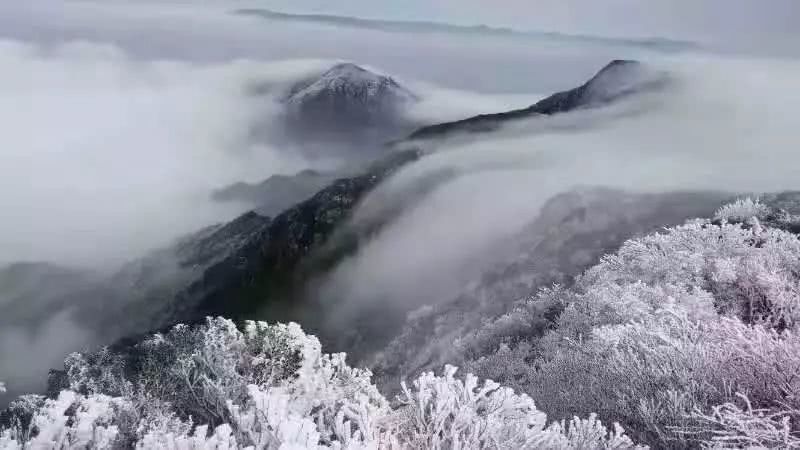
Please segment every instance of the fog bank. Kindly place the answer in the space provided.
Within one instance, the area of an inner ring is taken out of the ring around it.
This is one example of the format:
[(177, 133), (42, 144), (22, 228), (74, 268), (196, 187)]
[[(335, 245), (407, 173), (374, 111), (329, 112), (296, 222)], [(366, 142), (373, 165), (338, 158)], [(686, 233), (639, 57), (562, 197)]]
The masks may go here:
[(369, 196), (355, 214), (355, 221), (364, 220), (394, 204), (399, 204), (427, 180), (440, 179), (430, 193), (406, 207), (401, 215), (335, 270), (315, 297), (341, 299), (331, 314), (344, 322), (363, 309), (395, 308), (401, 311), (449, 300), (505, 252), (515, 236), (537, 217), (542, 204), (556, 194), (580, 186), (603, 186), (642, 192), (691, 191), (765, 192), (797, 189), (800, 169), (795, 113), (800, 107), (800, 95), (793, 86), (800, 75), (800, 62), (783, 60), (683, 57), (650, 61), (654, 68), (669, 71), (672, 81), (665, 90), (640, 94), (606, 108), (574, 112), (550, 117), (536, 117), (514, 123), (495, 133), (456, 136), (441, 142), (419, 142), (431, 153), (403, 169)]

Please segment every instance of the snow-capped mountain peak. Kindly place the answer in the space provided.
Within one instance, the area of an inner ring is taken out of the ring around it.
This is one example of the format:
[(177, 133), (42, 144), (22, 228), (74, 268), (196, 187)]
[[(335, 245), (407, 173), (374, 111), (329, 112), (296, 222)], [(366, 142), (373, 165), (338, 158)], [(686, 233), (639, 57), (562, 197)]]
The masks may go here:
[(326, 143), (344, 137), (349, 141), (366, 139), (370, 141), (383, 142), (399, 135), (398, 129), (407, 130), (411, 125), (406, 125), (405, 106), (418, 99), (412, 92), (402, 86), (391, 77), (373, 72), (352, 63), (340, 63), (319, 74), (295, 84), (284, 99), (288, 121), (288, 129), (307, 140), (321, 137)]
[(298, 84), (291, 90), (286, 102), (291, 105), (301, 104), (322, 98), (337, 99), (341, 101), (356, 102), (365, 105), (379, 106), (385, 102), (407, 101), (415, 99), (414, 95), (390, 77), (372, 72), (352, 63), (339, 63), (317, 77)]

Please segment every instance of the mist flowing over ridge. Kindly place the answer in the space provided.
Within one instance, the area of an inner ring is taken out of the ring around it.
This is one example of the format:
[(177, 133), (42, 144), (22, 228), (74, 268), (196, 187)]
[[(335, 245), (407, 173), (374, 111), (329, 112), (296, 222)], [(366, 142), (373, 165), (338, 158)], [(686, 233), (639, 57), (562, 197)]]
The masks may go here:
[[(442, 24), (239, 10), (228, 4), (73, 2), (33, 2), (0, 8), (0, 216), (0, 449), (78, 441), (89, 448), (206, 445), (355, 449), (410, 448), (694, 449), (712, 445), (720, 435), (777, 449), (800, 441), (798, 368), (800, 217), (798, 134), (800, 60), (771, 53), (721, 52), (678, 40), (613, 39)], [(756, 432), (736, 428), (742, 421), (759, 424)]]

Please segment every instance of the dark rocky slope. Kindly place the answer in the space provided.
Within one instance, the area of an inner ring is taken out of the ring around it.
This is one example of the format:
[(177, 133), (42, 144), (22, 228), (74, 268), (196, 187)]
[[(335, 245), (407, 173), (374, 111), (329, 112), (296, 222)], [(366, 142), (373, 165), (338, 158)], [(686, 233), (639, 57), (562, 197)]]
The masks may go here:
[(358, 201), (378, 183), (397, 168), (419, 156), (417, 151), (404, 151), (383, 159), (358, 176), (338, 179), (311, 197), (271, 219), (251, 211), (227, 224), (209, 228), (184, 239), (175, 246), (130, 264), (110, 282), (124, 298), (115, 303), (126, 305), (119, 313), (120, 318), (141, 316), (133, 328), (140, 332), (163, 328), (176, 323), (194, 323), (209, 315), (220, 315), (232, 318), (252, 318), (268, 309), (272, 320), (286, 316), (287, 305), (283, 300), (289, 299), (294, 288), (308, 275), (323, 268), (343, 252), (351, 251), (356, 243), (355, 230), (341, 230), (334, 242), (330, 237), (343, 224)]
[(605, 105), (634, 94), (660, 88), (668, 81), (664, 73), (657, 73), (640, 62), (631, 60), (615, 60), (608, 64), (589, 80), (579, 87), (554, 94), (527, 108), (492, 114), (484, 114), (461, 120), (423, 127), (412, 133), (406, 140), (418, 140), (440, 138), (455, 133), (477, 133), (495, 131), (503, 125), (512, 121), (562, 113), (584, 108), (591, 108)]

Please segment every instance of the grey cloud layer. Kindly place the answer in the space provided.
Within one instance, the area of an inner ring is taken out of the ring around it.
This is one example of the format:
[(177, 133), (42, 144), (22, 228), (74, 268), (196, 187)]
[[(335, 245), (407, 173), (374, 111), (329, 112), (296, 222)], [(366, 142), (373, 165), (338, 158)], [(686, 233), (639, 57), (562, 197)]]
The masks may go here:
[(270, 0), (259, 2), (240, 2), (300, 12), (314, 11), (372, 17), (446, 21), (465, 24), (486, 24), (536, 30), (597, 34), (610, 36), (665, 37), (703, 40), (725, 49), (738, 49), (756, 52), (791, 52), (797, 55), (796, 49), (800, 35), (800, 3), (793, 0), (517, 0), (486, 1), (480, 0), (412, 0), (387, 6), (384, 2), (360, 0), (345, 0), (334, 2), (319, 0)]

